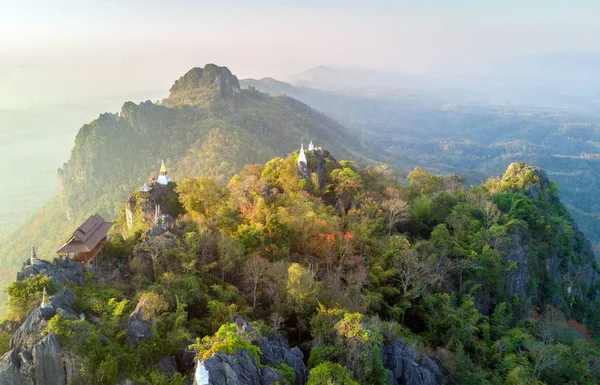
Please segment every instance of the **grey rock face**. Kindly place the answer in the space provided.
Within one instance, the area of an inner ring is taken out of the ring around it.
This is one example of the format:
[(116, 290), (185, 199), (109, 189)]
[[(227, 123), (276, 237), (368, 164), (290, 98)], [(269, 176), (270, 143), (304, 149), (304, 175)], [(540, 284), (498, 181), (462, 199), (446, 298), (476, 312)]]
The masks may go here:
[(278, 333), (269, 339), (260, 336), (245, 319), (235, 316), (233, 320), (239, 333), (248, 333), (253, 344), (261, 348), (262, 354), (260, 358), (260, 364), (248, 351), (240, 351), (233, 355), (217, 354), (203, 362), (208, 374), (208, 385), (262, 385), (285, 384), (284, 379), (279, 371), (273, 368), (285, 363), (296, 372), (296, 381), (294, 385), (304, 385), (308, 381), (309, 371), (303, 361), (303, 353), (296, 347), (290, 348), (286, 339)]
[(263, 371), (261, 379), (261, 384), (264, 385), (273, 385), (278, 384), (280, 385), (285, 383), (284, 380), (277, 371), (272, 368), (268, 367), (267, 367), (263, 369)]
[(301, 385), (306, 383), (309, 375), (309, 371), (303, 361), (303, 353), (296, 347), (290, 349), (287, 340), (279, 334), (276, 334), (272, 339), (260, 338), (257, 344), (262, 350), (261, 363), (264, 365), (269, 365), (276, 366), (282, 363), (284, 363), (292, 368), (296, 373), (296, 385)]
[(436, 385), (441, 383), (442, 379), (442, 371), (434, 361), (427, 357), (420, 357), (413, 343), (405, 346), (403, 339), (397, 339), (395, 342), (384, 347), (382, 352), (384, 365), (391, 373), (391, 382), (395, 385)]
[(241, 352), (235, 356), (222, 354), (217, 354), (205, 361), (204, 364), (209, 374), (209, 385), (261, 385), (261, 375), (259, 367), (253, 356), (247, 352)]
[(130, 344), (136, 344), (142, 340), (147, 338), (151, 338), (154, 334), (153, 330), (155, 325), (154, 320), (150, 319), (146, 319), (143, 314), (142, 303), (138, 303), (134, 311), (131, 313), (127, 322), (127, 342)]
[(14, 333), (9, 346), (9, 351), (0, 360), (0, 385), (66, 385), (70, 383), (77, 383), (81, 359), (62, 350), (56, 336), (52, 333), (42, 336), (48, 321), (55, 313), (64, 314), (74, 314), (72, 307), (75, 302), (75, 297), (69, 288), (65, 288), (48, 298), (47, 306), (43, 308), (38, 307), (31, 311), (25, 320)]
[(62, 384), (66, 383), (66, 377), (61, 358), (61, 348), (54, 333), (50, 333), (41, 341), (33, 347), (33, 360), (35, 364), (35, 377), (37, 385), (46, 384)]
[(51, 277), (54, 282), (58, 287), (70, 283), (83, 284), (83, 268), (81, 264), (75, 261), (68, 259), (55, 258), (52, 263), (45, 260), (37, 260), (35, 264), (31, 265), (28, 259), (23, 265), (22, 271), (17, 274), (17, 281), (25, 279), (37, 274)]

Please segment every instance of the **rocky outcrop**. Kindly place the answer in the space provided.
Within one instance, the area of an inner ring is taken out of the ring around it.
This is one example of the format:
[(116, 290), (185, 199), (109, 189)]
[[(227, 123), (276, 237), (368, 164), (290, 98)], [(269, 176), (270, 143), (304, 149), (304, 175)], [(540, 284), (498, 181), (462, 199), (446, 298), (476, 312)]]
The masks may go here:
[(298, 347), (290, 348), (286, 339), (281, 335), (277, 333), (270, 339), (263, 337), (261, 337), (256, 344), (262, 350), (261, 361), (262, 365), (279, 366), (282, 362), (292, 368), (296, 374), (296, 385), (301, 385), (307, 383), (309, 372), (303, 361), (303, 354)]
[[(328, 174), (334, 169), (342, 167), (328, 151), (319, 147), (312, 150), (306, 150), (305, 155), (308, 163), (297, 163), (296, 166), (297, 178), (307, 180), (307, 185), (306, 190), (313, 193), (318, 194), (324, 190), (328, 182)], [(313, 178), (313, 173), (317, 178)]]
[(308, 379), (309, 371), (303, 361), (303, 353), (296, 347), (290, 348), (286, 339), (277, 333), (271, 338), (262, 337), (253, 329), (247, 321), (240, 317), (235, 317), (233, 321), (240, 333), (248, 333), (254, 345), (258, 346), (261, 350), (260, 362), (251, 354), (247, 351), (240, 351), (232, 355), (218, 353), (202, 362), (197, 360), (195, 372), (194, 385), (265, 385), (284, 384), (285, 380), (282, 373), (278, 369), (283, 363), (294, 370), (296, 379), (295, 385), (305, 385)]
[(59, 286), (69, 283), (83, 284), (83, 268), (81, 264), (67, 258), (56, 258), (51, 262), (40, 259), (35, 260), (33, 266), (29, 259), (24, 263), (21, 271), (17, 273), (17, 282), (35, 275), (42, 275), (51, 277), (54, 283)]
[(30, 312), (24, 322), (17, 328), (10, 342), (9, 350), (0, 360), (0, 385), (66, 385), (78, 382), (79, 369), (81, 365), (81, 359), (62, 349), (54, 333), (50, 333), (44, 336), (43, 332), (46, 328), (48, 320), (56, 314), (60, 314), (65, 317), (76, 317), (72, 307), (75, 302), (75, 297), (69, 288), (65, 288), (53, 296), (49, 297), (46, 306), (36, 308)]
[(438, 364), (428, 357), (423, 357), (418, 353), (414, 344), (405, 345), (403, 339), (397, 339), (395, 342), (384, 347), (382, 352), (384, 365), (391, 373), (391, 383), (394, 385), (436, 385), (442, 383), (442, 372)]
[(225, 103), (232, 108), (236, 95), (240, 94), (240, 86), (238, 78), (226, 67), (221, 67), (214, 64), (207, 64), (204, 68), (197, 67), (193, 68), (177, 80), (170, 89), (170, 95), (163, 103), (168, 106), (174, 106), (182, 104), (192, 104), (202, 106), (208, 106), (213, 105), (217, 102)]
[(253, 356), (245, 350), (234, 355), (217, 354), (210, 358), (204, 361), (204, 365), (209, 375), (209, 385), (262, 385), (261, 378), (261, 369)]
[[(528, 197), (538, 209), (547, 229), (538, 231), (528, 231), (516, 225), (512, 229), (504, 259), (504, 264), (511, 267), (505, 271), (506, 292), (518, 296), (524, 301), (529, 303), (539, 297), (539, 285), (532, 284), (532, 279), (550, 281), (557, 290), (552, 291), (552, 301), (553, 305), (569, 313), (572, 308), (572, 302), (582, 303), (586, 301), (593, 302), (600, 298), (600, 272), (596, 257), (590, 243), (586, 238), (559, 199), (558, 191), (549, 180), (544, 170), (521, 163), (511, 163), (501, 179), (501, 190), (520, 193)], [(588, 322), (586, 314), (580, 314), (580, 321)], [(528, 227), (537, 226), (537, 223), (530, 223)], [(530, 216), (520, 218), (529, 221)]]
[(144, 317), (143, 304), (141, 300), (137, 305), (135, 309), (130, 315), (127, 322), (126, 335), (127, 333), (127, 342), (130, 344), (136, 344), (145, 339), (154, 337), (156, 322), (151, 318)]

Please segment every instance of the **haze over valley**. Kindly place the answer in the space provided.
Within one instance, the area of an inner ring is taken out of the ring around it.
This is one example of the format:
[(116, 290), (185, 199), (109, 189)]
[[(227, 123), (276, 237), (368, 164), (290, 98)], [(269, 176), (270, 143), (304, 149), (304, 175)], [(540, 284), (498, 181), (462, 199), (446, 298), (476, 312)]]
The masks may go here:
[(0, 385), (551, 385), (600, 383), (600, 199), (600, 30), (598, 1), (478, 1), (472, 0), (292, 1), (20, 1), (0, 0), (0, 317)]

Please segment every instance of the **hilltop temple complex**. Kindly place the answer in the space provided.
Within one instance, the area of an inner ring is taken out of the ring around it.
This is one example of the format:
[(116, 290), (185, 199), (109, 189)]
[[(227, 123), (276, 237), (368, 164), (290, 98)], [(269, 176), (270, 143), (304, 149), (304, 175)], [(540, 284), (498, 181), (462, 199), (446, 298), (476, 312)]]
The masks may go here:
[(168, 186), (172, 181), (164, 161), (162, 160), (159, 174), (156, 178), (152, 178), (141, 186), (136, 193), (131, 194), (125, 208), (125, 218), (128, 231), (132, 231), (135, 227), (135, 223), (139, 221), (151, 226), (151, 233), (158, 233), (164, 231), (169, 225), (172, 219), (168, 212), (168, 208), (169, 204), (168, 199), (169, 190)]

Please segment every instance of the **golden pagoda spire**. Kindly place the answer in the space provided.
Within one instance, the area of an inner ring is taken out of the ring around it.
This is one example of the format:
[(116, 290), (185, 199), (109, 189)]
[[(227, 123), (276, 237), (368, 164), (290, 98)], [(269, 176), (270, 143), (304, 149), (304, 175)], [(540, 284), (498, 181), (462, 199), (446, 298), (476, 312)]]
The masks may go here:
[(162, 160), (162, 162), (160, 170), (160, 175), (166, 175), (167, 173), (167, 169), (165, 165), (164, 160)]

